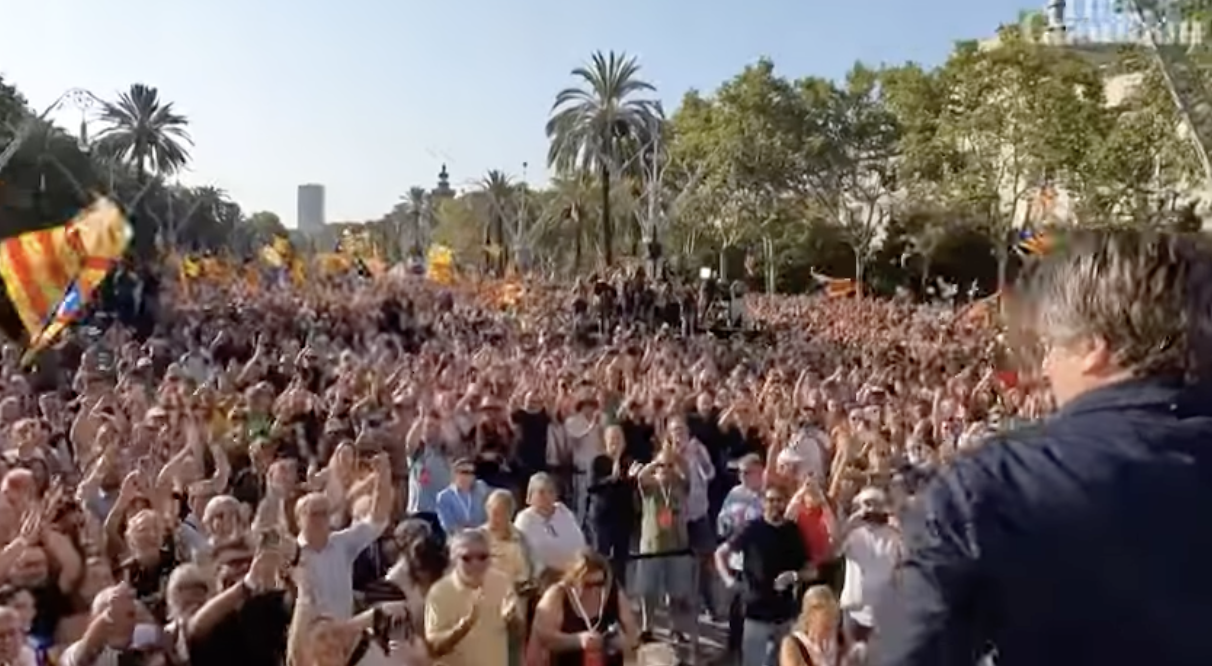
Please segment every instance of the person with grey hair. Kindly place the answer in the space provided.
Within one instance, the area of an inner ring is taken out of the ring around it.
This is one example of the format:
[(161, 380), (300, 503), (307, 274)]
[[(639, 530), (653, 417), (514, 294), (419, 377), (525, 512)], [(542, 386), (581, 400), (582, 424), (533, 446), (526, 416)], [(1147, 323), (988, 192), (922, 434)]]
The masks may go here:
[(135, 642), (137, 623), (137, 603), (134, 589), (128, 583), (121, 583), (104, 589), (94, 597), (91, 607), (91, 621), (83, 637), (66, 648), (58, 662), (63, 666), (118, 666), (120, 657)]
[(563, 572), (573, 563), (587, 542), (576, 515), (558, 499), (555, 481), (549, 474), (540, 472), (532, 476), (529, 482), (527, 494), (528, 507), (520, 512), (514, 520), (514, 525), (528, 544), (534, 562), (535, 574), (539, 575), (545, 572)]
[(434, 584), (426, 596), (424, 632), (432, 656), (447, 666), (507, 666), (509, 662), (510, 633), (522, 627), (521, 607), (512, 582), (506, 574), (490, 566), (489, 540), (481, 530), (463, 530), (453, 535), (449, 543), (451, 557), (454, 564), (452, 571)]
[(1007, 307), (1017, 346), (1036, 352), (1032, 357), (1060, 410), (1042, 423), (996, 435), (979, 448), (962, 454), (928, 483), (902, 521), (906, 553), (891, 589), (878, 606), (871, 657), (878, 666), (972, 664), (995, 650), (998, 666), (1093, 664), (1191, 665), (1205, 663), (1212, 652), (1212, 636), (1205, 627), (1212, 582), (1206, 554), (1212, 551), (1212, 531), (1198, 527), (1212, 511), (1212, 374), (1212, 249), (1202, 236), (1120, 229), (1076, 231), (1055, 237), (1052, 250), (1027, 264), (1009, 295)]

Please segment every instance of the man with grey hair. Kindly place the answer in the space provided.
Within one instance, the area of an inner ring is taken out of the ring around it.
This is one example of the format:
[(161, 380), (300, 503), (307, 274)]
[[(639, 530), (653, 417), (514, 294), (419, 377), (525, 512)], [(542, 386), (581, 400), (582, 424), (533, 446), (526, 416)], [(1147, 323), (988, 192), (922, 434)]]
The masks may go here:
[(91, 621), (82, 638), (65, 649), (59, 663), (65, 666), (118, 666), (120, 658), (131, 645), (135, 638), (137, 605), (134, 590), (126, 582), (104, 589), (94, 597), (91, 607)]
[(446, 666), (508, 666), (510, 632), (521, 627), (521, 606), (509, 576), (490, 566), (490, 550), (486, 535), (480, 530), (463, 530), (452, 536), (449, 546), (454, 569), (435, 583), (427, 594), (425, 606), (425, 636), (433, 656)]
[(1205, 626), (1212, 592), (1211, 531), (1201, 527), (1212, 509), (1212, 402), (1209, 398), (1212, 324), (1212, 252), (1202, 237), (1134, 230), (1077, 231), (1058, 238), (1055, 249), (1024, 267), (1008, 303), (1011, 321), (1030, 343), (1060, 411), (1040, 424), (995, 436), (983, 446), (961, 455), (926, 486), (915, 506), (902, 521), (906, 552), (891, 592), (879, 601), (872, 655), (875, 664), (891, 666), (971, 664), (995, 649), (998, 666), (1096, 664), (1192, 665), (1206, 663), (1212, 651), (1212, 634)]

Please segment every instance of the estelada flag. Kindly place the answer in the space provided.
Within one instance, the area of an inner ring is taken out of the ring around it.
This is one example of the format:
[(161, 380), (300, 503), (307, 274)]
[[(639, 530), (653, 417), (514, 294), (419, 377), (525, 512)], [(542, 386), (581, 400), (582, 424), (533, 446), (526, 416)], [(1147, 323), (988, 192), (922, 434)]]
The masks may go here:
[[(8, 307), (0, 306), (0, 325), (11, 338), (46, 345), (63, 326), (55, 326), (49, 338), (44, 331), (63, 314), (70, 319), (79, 314), (97, 286), (123, 254), (131, 239), (131, 228), (117, 205), (105, 198), (100, 198), (69, 222), (56, 227), (28, 232), (0, 241), (0, 274)], [(19, 323), (19, 327), (3, 319), (6, 312), (11, 312)], [(74, 287), (73, 299), (66, 299)], [(70, 301), (65, 309), (65, 299)]]
[(1037, 232), (1030, 230), (1021, 230), (1019, 236), (1014, 248), (1017, 253), (1022, 256), (1040, 256), (1048, 253), (1055, 247), (1055, 237), (1051, 234), (1044, 232)]

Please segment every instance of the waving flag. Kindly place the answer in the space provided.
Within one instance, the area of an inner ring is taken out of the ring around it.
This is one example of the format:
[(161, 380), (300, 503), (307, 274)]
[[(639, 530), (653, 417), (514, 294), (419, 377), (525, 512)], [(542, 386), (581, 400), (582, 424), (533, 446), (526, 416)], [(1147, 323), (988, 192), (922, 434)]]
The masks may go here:
[(0, 241), (0, 276), (3, 280), (4, 295), (24, 330), (25, 340), (36, 341), (45, 344), (54, 337), (43, 334), (44, 330), (57, 316), (68, 292), (75, 285), (84, 304), (91, 297), (92, 292), (124, 252), (130, 240), (131, 232), (125, 217), (113, 202), (101, 197), (72, 220), (58, 227), (28, 232)]
[(31, 342), (27, 354), (28, 358), (53, 342), (59, 334), (82, 316), (96, 288), (108, 274), (109, 268), (102, 269), (100, 262), (94, 266), (86, 267), (77, 280), (68, 289), (54, 314), (36, 337)]
[(1055, 240), (1051, 234), (1036, 232), (1029, 230), (1022, 230), (1019, 235), (1019, 239), (1015, 245), (1015, 251), (1021, 255), (1026, 256), (1039, 256), (1048, 253), (1053, 248)]

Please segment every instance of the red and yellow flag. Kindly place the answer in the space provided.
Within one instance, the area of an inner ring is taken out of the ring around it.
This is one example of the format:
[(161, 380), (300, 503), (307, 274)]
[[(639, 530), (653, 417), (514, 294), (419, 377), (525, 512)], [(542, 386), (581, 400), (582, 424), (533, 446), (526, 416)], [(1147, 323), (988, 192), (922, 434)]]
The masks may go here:
[(46, 340), (43, 330), (61, 307), (70, 289), (87, 289), (87, 293), (80, 292), (77, 298), (88, 299), (97, 283), (108, 273), (114, 262), (122, 256), (130, 237), (129, 227), (124, 216), (115, 204), (102, 197), (66, 224), (53, 228), (29, 232), (0, 241), (0, 272), (6, 292), (30, 340)]
[(857, 294), (857, 284), (853, 279), (843, 278), (829, 278), (825, 285), (825, 292), (828, 297), (835, 298), (848, 297)]

